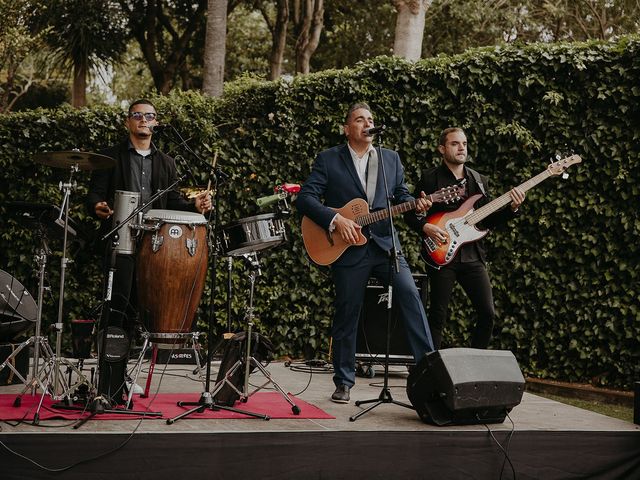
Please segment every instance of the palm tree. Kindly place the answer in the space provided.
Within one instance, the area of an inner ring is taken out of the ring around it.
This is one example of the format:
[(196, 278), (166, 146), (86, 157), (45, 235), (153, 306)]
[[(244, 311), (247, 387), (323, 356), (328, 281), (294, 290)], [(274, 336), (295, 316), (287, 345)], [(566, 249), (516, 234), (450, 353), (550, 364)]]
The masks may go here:
[(115, 62), (125, 51), (128, 38), (126, 19), (118, 5), (110, 0), (49, 0), (41, 2), (41, 25), (47, 29), (45, 40), (52, 49), (56, 60), (63, 69), (72, 72), (72, 105), (77, 108), (86, 106), (86, 88), (88, 75), (96, 71), (97, 67)]

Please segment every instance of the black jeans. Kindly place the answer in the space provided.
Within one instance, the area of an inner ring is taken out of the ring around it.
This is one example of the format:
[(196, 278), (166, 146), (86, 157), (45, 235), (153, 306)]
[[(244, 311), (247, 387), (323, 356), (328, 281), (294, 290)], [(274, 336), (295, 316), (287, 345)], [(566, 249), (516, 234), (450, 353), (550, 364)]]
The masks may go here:
[(439, 350), (442, 340), (442, 335), (448, 316), (448, 308), (452, 291), (456, 282), (460, 284), (470, 300), (478, 316), (471, 337), (471, 348), (487, 348), (491, 338), (495, 314), (491, 284), (485, 264), (479, 260), (471, 262), (463, 262), (455, 261), (439, 270), (430, 269), (428, 273), (430, 290), (429, 295), (430, 302), (429, 317), (429, 323), (435, 348)]

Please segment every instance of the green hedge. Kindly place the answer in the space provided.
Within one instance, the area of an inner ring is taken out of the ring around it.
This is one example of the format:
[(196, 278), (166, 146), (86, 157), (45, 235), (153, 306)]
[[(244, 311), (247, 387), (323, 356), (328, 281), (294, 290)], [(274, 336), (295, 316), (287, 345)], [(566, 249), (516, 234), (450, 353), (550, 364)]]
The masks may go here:
[[(383, 56), (347, 70), (325, 72), (272, 83), (252, 81), (228, 86), (223, 99), (206, 99), (191, 91), (156, 99), (164, 121), (171, 121), (201, 156), (209, 161), (217, 151), (219, 167), (231, 178), (220, 187), (221, 222), (225, 224), (260, 213), (254, 199), (269, 194), (276, 183), (304, 181), (317, 151), (343, 141), (340, 129), (346, 107), (354, 101), (368, 101), (378, 122), (388, 125), (385, 145), (401, 151), (409, 183), (415, 183), (419, 170), (439, 162), (435, 147), (438, 134), (446, 126), (463, 126), (468, 134), (473, 167), (491, 177), (490, 189), (496, 196), (542, 171), (555, 155), (580, 154), (584, 163), (571, 167), (568, 181), (553, 177), (529, 192), (521, 217), (504, 229), (489, 234), (490, 265), (498, 316), (493, 347), (513, 350), (525, 373), (541, 377), (628, 388), (639, 376), (640, 324), (638, 268), (639, 249), (638, 184), (640, 77), (640, 44), (637, 38), (626, 38), (616, 43), (590, 43), (499, 47), (476, 50), (454, 57), (442, 56), (413, 64)], [(5, 177), (0, 188), (1, 230), (0, 266), (34, 288), (32, 257), (37, 245), (31, 232), (17, 225), (4, 203), (13, 199), (60, 204), (59, 181), (67, 179), (69, 173), (35, 163), (36, 153), (77, 148), (94, 151), (115, 141), (125, 132), (119, 109), (102, 107), (89, 110), (39, 110), (0, 117), (0, 159)], [(305, 255), (297, 216), (288, 220), (289, 242), (261, 255), (262, 274), (256, 282), (255, 310), (258, 328), (270, 337), (281, 355), (310, 355), (328, 351), (333, 293), (327, 270), (312, 265)], [(87, 316), (100, 304), (100, 277), (92, 223), (80, 207), (89, 174), (82, 172), (72, 197), (73, 217), (87, 231), (84, 245), (75, 240), (70, 249), (74, 262), (68, 268), (65, 318)], [(452, 318), (444, 341), (452, 345), (468, 345), (470, 306), (460, 291), (452, 305)], [(234, 259), (232, 308), (234, 328), (242, 328), (248, 289), (247, 270), (240, 259)], [(214, 303), (219, 333), (226, 326), (226, 261), (219, 257)], [(45, 307), (45, 320), (51, 322), (56, 318), (60, 246), (53, 240), (54, 253), (47, 275), (52, 288)], [(418, 238), (398, 222), (404, 249), (415, 271), (425, 271), (418, 257)], [(198, 320), (205, 322), (211, 283), (207, 285)], [(183, 149), (160, 139), (162, 148), (190, 158)], [(206, 172), (197, 168), (198, 182), (206, 184)]]

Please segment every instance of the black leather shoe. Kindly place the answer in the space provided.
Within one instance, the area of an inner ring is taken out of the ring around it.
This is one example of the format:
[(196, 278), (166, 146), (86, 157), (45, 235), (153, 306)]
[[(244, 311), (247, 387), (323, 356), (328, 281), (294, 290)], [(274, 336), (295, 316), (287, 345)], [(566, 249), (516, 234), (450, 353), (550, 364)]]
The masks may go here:
[(350, 397), (350, 387), (346, 385), (339, 385), (334, 392), (331, 397), (331, 401), (338, 403), (345, 403), (343, 404), (349, 403)]

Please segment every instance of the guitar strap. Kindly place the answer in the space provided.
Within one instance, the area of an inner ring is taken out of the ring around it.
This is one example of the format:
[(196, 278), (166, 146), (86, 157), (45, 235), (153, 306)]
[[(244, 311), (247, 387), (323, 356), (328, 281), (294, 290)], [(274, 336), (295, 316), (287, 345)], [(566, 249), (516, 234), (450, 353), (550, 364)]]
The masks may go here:
[(472, 176), (476, 182), (481, 192), (484, 196), (487, 196), (487, 194), (483, 183), (481, 177), (479, 173), (473, 169), (466, 167), (468, 171)]
[(366, 172), (365, 174), (366, 178), (366, 192), (369, 206), (372, 207), (373, 205), (376, 189), (377, 180), (378, 174), (378, 156), (375, 148), (369, 152), (369, 157)]

